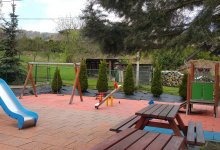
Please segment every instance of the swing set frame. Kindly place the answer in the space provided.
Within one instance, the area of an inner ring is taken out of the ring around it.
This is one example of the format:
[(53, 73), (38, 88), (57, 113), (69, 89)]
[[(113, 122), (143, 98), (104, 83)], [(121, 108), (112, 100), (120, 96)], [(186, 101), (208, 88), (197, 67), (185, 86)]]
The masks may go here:
[(36, 88), (34, 80), (32, 73), (32, 72), (34, 65), (54, 65), (59, 66), (63, 65), (70, 66), (74, 66), (74, 71), (76, 75), (76, 76), (75, 80), (73, 84), (73, 88), (71, 96), (69, 103), (70, 104), (72, 104), (74, 96), (75, 91), (78, 86), (78, 90), (80, 97), (81, 103), (83, 100), (83, 99), (80, 83), (79, 79), (80, 69), (80, 63), (61, 63), (45, 62), (28, 62), (28, 67), (27, 65), (28, 72), (22, 89), (21, 90), (20, 99), (23, 98), (24, 93), (24, 89), (25, 90), (29, 80), (31, 81), (32, 86), (34, 95), (35, 95), (36, 98), (37, 96)]

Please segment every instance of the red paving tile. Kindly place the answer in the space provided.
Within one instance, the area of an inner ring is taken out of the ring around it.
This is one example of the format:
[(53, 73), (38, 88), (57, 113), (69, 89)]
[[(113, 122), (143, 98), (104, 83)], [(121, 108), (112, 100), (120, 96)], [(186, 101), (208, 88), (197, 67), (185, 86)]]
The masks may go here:
[[(109, 128), (129, 116), (134, 114), (137, 111), (148, 105), (148, 101), (143, 100), (139, 101), (135, 100), (115, 99), (113, 107), (108, 107), (103, 103), (98, 110), (93, 107), (98, 101), (93, 97), (84, 97), (84, 101), (80, 102), (79, 96), (75, 96), (74, 99), (73, 104), (69, 105), (70, 95), (58, 96), (55, 94), (44, 94), (37, 97), (31, 96), (26, 96), (20, 100), (23, 105), (29, 109), (39, 113), (39, 120), (37, 125), (38, 126), (22, 130), (17, 130), (17, 121), (7, 117), (1, 109), (0, 114), (0, 147), (7, 149), (45, 149), (49, 150), (64, 149), (86, 149), (100, 142), (104, 139), (116, 133), (109, 131)], [(220, 118), (214, 118), (212, 112), (212, 106), (194, 105), (192, 115), (185, 115), (185, 113), (180, 113), (180, 115), (186, 125), (189, 120), (197, 121), (201, 121), (205, 130), (211, 131), (220, 132)], [(171, 103), (175, 105), (179, 103)]]
[(52, 147), (51, 145), (43, 143), (37, 142), (32, 142), (21, 146), (22, 149), (27, 150), (42, 150), (47, 148)]

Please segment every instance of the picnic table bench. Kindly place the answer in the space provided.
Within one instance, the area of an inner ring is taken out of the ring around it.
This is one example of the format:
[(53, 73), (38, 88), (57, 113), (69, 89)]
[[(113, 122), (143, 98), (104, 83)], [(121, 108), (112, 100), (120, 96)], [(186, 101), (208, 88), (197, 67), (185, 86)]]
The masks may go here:
[[(186, 142), (187, 144), (200, 146), (205, 144), (204, 135), (201, 122), (193, 123), (195, 122), (190, 121), (188, 126), (184, 125), (184, 124), (178, 112), (180, 106), (178, 105), (157, 104), (153, 104), (155, 105), (150, 105), (144, 108), (139, 111), (134, 115), (128, 118), (116, 125), (109, 129), (112, 131), (119, 132), (132, 127), (135, 126), (136, 129), (140, 129), (142, 130), (145, 126), (149, 126), (167, 128), (172, 129), (175, 135), (178, 136), (185, 136), (186, 138)], [(168, 122), (169, 123), (157, 122), (159, 120), (163, 120)], [(178, 124), (175, 123), (177, 122)], [(183, 133), (184, 135), (181, 134)]]
[(91, 148), (90, 150), (139, 150), (147, 149), (152, 150), (171, 150), (187, 149), (184, 141), (184, 137), (177, 136), (157, 133), (147, 132), (143, 130), (139, 130), (134, 128), (128, 128), (114, 135), (100, 143)]
[(187, 134), (187, 130), (186, 127), (179, 114), (178, 111), (180, 107), (179, 105), (158, 104), (153, 104), (146, 107), (135, 113), (136, 115), (141, 116), (140, 120), (137, 122), (135, 127), (139, 129), (143, 129), (146, 125), (149, 126), (159, 127), (164, 128), (169, 128), (173, 130), (174, 134), (178, 136), (182, 136), (181, 131), (182, 131), (185, 136)]
[(205, 144), (204, 134), (202, 126), (202, 123), (200, 122), (194, 123), (196, 122), (190, 121), (189, 121), (187, 133), (187, 144), (192, 145), (200, 146)]
[(137, 122), (141, 117), (136, 115), (133, 115), (129, 117), (118, 124), (114, 126), (111, 128), (110, 127), (110, 131), (112, 131), (119, 132), (128, 128), (130, 128), (136, 124)]

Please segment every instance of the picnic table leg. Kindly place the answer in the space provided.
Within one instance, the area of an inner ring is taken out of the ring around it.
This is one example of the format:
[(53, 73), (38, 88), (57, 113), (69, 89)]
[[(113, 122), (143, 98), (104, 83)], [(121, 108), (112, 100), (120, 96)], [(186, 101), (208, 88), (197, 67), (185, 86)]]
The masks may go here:
[[(135, 128), (143, 130), (145, 126), (146, 122), (145, 123), (146, 119), (145, 117), (141, 117), (136, 124)], [(148, 123), (148, 120), (147, 121)]]
[(179, 125), (185, 136), (187, 135), (187, 130), (185, 125), (184, 124), (184, 123), (181, 118), (179, 114), (177, 114), (176, 117), (176, 119)]
[(186, 142), (184, 142), (181, 147), (182, 150), (188, 150), (188, 148)]
[(169, 123), (171, 128), (173, 129), (175, 135), (178, 136), (182, 136), (182, 135), (179, 129), (174, 120), (168, 120)]

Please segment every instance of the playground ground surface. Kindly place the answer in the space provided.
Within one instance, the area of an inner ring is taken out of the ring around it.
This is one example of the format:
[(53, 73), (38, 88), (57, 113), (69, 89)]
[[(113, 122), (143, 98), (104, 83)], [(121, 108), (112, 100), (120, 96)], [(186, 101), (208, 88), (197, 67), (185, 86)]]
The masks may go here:
[[(109, 128), (131, 115), (140, 109), (148, 105), (148, 101), (144, 100), (135, 100), (115, 99), (113, 107), (106, 107), (105, 104), (101, 105), (100, 109), (95, 109), (94, 106), (97, 101), (94, 97), (88, 97), (84, 96), (84, 101), (80, 103), (79, 97), (75, 95), (73, 105), (69, 105), (70, 94), (62, 96), (55, 94), (42, 94), (37, 97), (31, 96), (25, 96), (20, 101), (25, 107), (38, 113), (39, 119), (36, 127), (26, 128), (28, 129), (18, 130), (17, 125), (17, 121), (8, 117), (1, 108), (0, 113), (0, 149), (3, 150), (39, 150), (43, 149), (50, 150), (79, 150), (77, 149), (84, 150), (93, 146), (116, 133), (109, 131)], [(187, 124), (189, 120), (198, 121), (202, 122), (204, 130), (214, 134), (211, 135), (210, 140), (213, 138), (220, 139), (220, 135), (216, 132), (220, 132), (220, 118), (214, 118), (212, 112), (212, 107), (203, 105), (194, 105), (194, 113), (187, 116), (183, 113), (180, 114), (185, 124)], [(208, 146), (216, 147), (216, 144), (212, 145), (213, 143), (209, 142)], [(180, 103), (171, 103), (175, 105)], [(158, 103), (166, 103), (164, 102), (155, 102)]]

